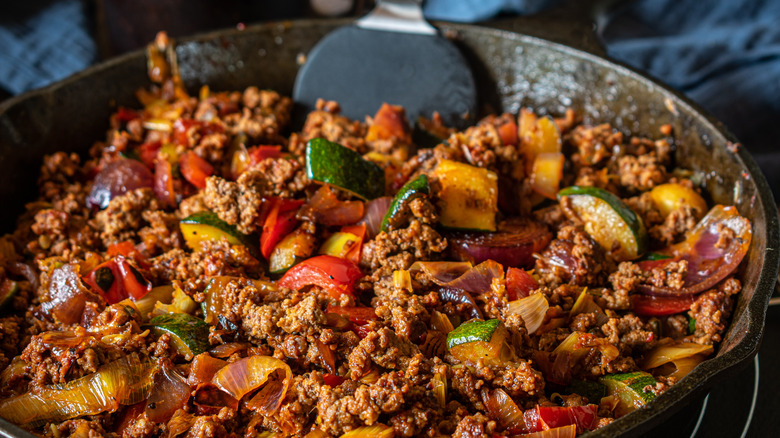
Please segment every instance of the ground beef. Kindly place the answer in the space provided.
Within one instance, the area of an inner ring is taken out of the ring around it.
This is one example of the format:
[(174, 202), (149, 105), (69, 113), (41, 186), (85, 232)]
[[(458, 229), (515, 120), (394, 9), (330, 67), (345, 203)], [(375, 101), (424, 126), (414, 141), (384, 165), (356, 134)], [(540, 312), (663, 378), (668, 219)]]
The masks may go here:
[(361, 266), (372, 271), (383, 267), (391, 270), (408, 269), (415, 260), (420, 259), (428, 260), (435, 258), (435, 254), (440, 253), (446, 248), (447, 242), (435, 229), (418, 219), (413, 219), (408, 227), (387, 232), (382, 232), (374, 239), (364, 244), (361, 256)]
[(609, 343), (618, 347), (622, 355), (627, 356), (647, 350), (652, 344), (654, 337), (653, 331), (638, 317), (632, 314), (628, 314), (618, 318), (610, 318), (605, 324), (601, 326), (601, 331), (608, 339)]
[(536, 260), (536, 271), (539, 275), (542, 283), (553, 287), (568, 282), (579, 285), (599, 285), (611, 270), (612, 262), (607, 259), (602, 249), (584, 230), (576, 226), (564, 226), (558, 231), (557, 236)]
[(455, 431), (452, 436), (455, 438), (492, 438), (494, 429), (497, 429), (497, 423), (481, 413), (477, 413), (477, 414), (465, 417), (459, 422)]
[(106, 247), (112, 244), (128, 240), (132, 240), (138, 230), (149, 223), (144, 218), (144, 212), (161, 209), (159, 204), (151, 189), (144, 188), (130, 191), (121, 196), (112, 199), (107, 208), (97, 213), (94, 220), (94, 228), (100, 230), (100, 237)]
[(741, 284), (738, 279), (730, 278), (720, 283), (716, 288), (704, 292), (697, 297), (695, 302), (691, 306), (688, 315), (695, 320), (695, 331), (692, 336), (693, 341), (702, 344), (708, 344), (721, 341), (722, 335), (726, 328), (726, 323), (731, 313), (734, 303), (732, 296), (741, 290)]
[(309, 183), (306, 173), (305, 167), (299, 161), (286, 158), (267, 158), (249, 169), (252, 171), (264, 176), (267, 180), (268, 186), (267, 190), (269, 195), (284, 197), (293, 197), (301, 194)]
[(650, 236), (659, 245), (665, 247), (682, 240), (687, 232), (695, 227), (702, 213), (696, 209), (688, 205), (683, 205), (680, 209), (674, 210), (664, 219), (663, 223), (651, 227), (647, 230)]
[(359, 121), (353, 121), (343, 116), (339, 115), (340, 107), (334, 102), (327, 102), (320, 99), (317, 103), (317, 110), (309, 113), (305, 122), (302, 132), (302, 141), (305, 142), (314, 138), (324, 138), (330, 141), (335, 142), (354, 150), (362, 154), (367, 153), (367, 147), (365, 139), (367, 131), (367, 126)]
[(235, 225), (240, 232), (248, 234), (256, 230), (261, 205), (269, 185), (266, 175), (251, 168), (242, 174), (235, 183), (216, 176), (209, 177), (206, 181), (203, 197), (203, 203), (221, 219), (231, 225)]
[(623, 138), (622, 134), (614, 129), (608, 124), (602, 124), (594, 127), (581, 125), (574, 128), (567, 138), (568, 142), (577, 148), (578, 153), (571, 157), (573, 161), (583, 166), (591, 166), (605, 162), (612, 155), (613, 149), (621, 145)]
[(624, 155), (617, 159), (617, 171), (621, 186), (632, 192), (639, 192), (648, 190), (666, 181), (666, 172), (665, 168), (654, 155), (642, 155), (638, 156), (628, 155)]

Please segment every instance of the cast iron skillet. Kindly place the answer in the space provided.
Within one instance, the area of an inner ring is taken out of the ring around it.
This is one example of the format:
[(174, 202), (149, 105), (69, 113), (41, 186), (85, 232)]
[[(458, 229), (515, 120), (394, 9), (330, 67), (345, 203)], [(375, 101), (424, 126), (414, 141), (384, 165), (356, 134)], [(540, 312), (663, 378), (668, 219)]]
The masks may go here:
[[(713, 202), (736, 205), (741, 214), (752, 220), (754, 233), (751, 247), (741, 268), (744, 285), (729, 328), (714, 358), (704, 363), (645, 408), (636, 411), (589, 435), (595, 437), (638, 434), (663, 420), (718, 381), (736, 372), (756, 354), (761, 340), (766, 309), (778, 272), (778, 218), (771, 191), (754, 161), (725, 128), (681, 96), (630, 69), (591, 54), (545, 40), (509, 32), (472, 26), (438, 23), (439, 27), (457, 41), (470, 63), (479, 86), (482, 109), (517, 112), (521, 106), (529, 106), (546, 113), (561, 114), (567, 106), (577, 109), (588, 123), (609, 122), (619, 130), (656, 138), (661, 124), (672, 124), (677, 140), (676, 163), (697, 172)], [(118, 105), (138, 105), (133, 96), (134, 90), (147, 84), (144, 53), (138, 51), (101, 64), (54, 85), (10, 100), (0, 105), (0, 196), (5, 205), (0, 216), (0, 229), (11, 231), (16, 216), (23, 211), (23, 204), (35, 196), (35, 184), (42, 155), (65, 149), (85, 153), (95, 140), (104, 138), (109, 113)], [(183, 80), (192, 92), (205, 83), (215, 90), (239, 90), (253, 84), (289, 95), (302, 57), (321, 37), (347, 20), (273, 23), (207, 34), (181, 41), (177, 49)], [(26, 437), (31, 435), (0, 419), (0, 436)]]

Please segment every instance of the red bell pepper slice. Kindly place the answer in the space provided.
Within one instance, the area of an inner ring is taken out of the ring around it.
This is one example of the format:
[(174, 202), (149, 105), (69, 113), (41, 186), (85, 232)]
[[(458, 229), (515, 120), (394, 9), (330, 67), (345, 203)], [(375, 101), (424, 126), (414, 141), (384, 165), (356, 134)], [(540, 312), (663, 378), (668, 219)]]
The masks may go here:
[(214, 173), (214, 168), (210, 163), (193, 152), (187, 152), (181, 156), (179, 163), (182, 176), (194, 186), (200, 189), (204, 189), (206, 185), (206, 179)]
[(354, 325), (352, 329), (353, 332), (357, 334), (357, 336), (361, 339), (363, 339), (368, 336), (368, 334), (373, 330), (367, 325)]
[(266, 146), (262, 145), (260, 146), (254, 146), (249, 148), (247, 152), (248, 152), (250, 159), (250, 164), (253, 165), (259, 163), (268, 158), (279, 158), (283, 156), (281, 149), (281, 146)]
[(331, 297), (338, 299), (343, 293), (354, 297), (354, 285), (363, 275), (358, 266), (352, 262), (348, 260), (328, 255), (320, 255), (308, 259), (294, 266), (284, 274), (277, 284), (283, 287), (297, 290), (309, 285), (317, 285), (328, 291)]
[(329, 313), (334, 313), (346, 318), (350, 321), (356, 324), (361, 325), (367, 324), (369, 322), (378, 319), (374, 308), (370, 307), (346, 306), (338, 306), (328, 305), (326, 312)]
[(260, 241), (262, 255), (268, 259), (277, 243), (297, 226), (298, 222), (296, 218), (297, 211), (305, 201), (274, 197), (266, 199), (261, 209), (260, 221), (263, 225)]
[(176, 197), (174, 187), (174, 182), (172, 174), (172, 167), (169, 160), (156, 160), (153, 184), (153, 190), (158, 199), (167, 206), (174, 206), (176, 203)]
[(349, 260), (356, 264), (359, 264), (361, 255), (362, 247), (366, 232), (366, 224), (361, 224), (359, 225), (354, 225), (346, 226), (342, 227), (341, 231), (343, 232), (350, 233), (358, 237), (358, 243), (348, 250), (344, 257)]
[(157, 158), (158, 154), (162, 147), (162, 142), (158, 141), (155, 141), (142, 144), (136, 149), (139, 159), (151, 169), (155, 169), (155, 162)]
[(569, 425), (575, 424), (578, 430), (592, 430), (596, 427), (598, 420), (597, 412), (599, 407), (593, 403), (585, 406), (559, 407), (546, 407), (538, 406), (524, 412), (525, 427), (527, 432), (535, 432), (552, 429)]
[(696, 295), (666, 296), (636, 295), (631, 296), (632, 309), (636, 314), (648, 316), (663, 316), (677, 314), (689, 310), (691, 306), (695, 301)]
[(506, 279), (506, 287), (509, 301), (513, 301), (522, 298), (526, 297), (533, 291), (539, 287), (538, 282), (526, 271), (522, 269), (509, 267), (507, 270)]
[(112, 259), (100, 264), (83, 278), (86, 284), (90, 286), (94, 291), (98, 293), (110, 304), (114, 304), (130, 297), (134, 299), (139, 299), (146, 295), (152, 288), (151, 282), (147, 280), (131, 265), (126, 260), (123, 256), (117, 256)]

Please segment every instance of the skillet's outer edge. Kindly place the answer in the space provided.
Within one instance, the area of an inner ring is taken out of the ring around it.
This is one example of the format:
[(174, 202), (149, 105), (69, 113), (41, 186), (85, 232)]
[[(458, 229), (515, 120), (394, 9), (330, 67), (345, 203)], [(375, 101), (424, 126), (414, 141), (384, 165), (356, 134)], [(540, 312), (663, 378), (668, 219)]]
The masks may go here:
[[(766, 233), (766, 250), (753, 298), (748, 302), (740, 320), (745, 326), (745, 336), (729, 351), (706, 362), (692, 372), (689, 377), (672, 387), (648, 408), (637, 410), (625, 418), (594, 432), (588, 433), (589, 437), (613, 436), (619, 434), (634, 435), (647, 430), (680, 408), (684, 402), (704, 392), (708, 386), (734, 373), (757, 353), (762, 335), (767, 305), (777, 278), (777, 269), (780, 262), (777, 251), (780, 246), (777, 211), (772, 194), (766, 180), (747, 150), (739, 148), (736, 155), (741, 166), (746, 169), (756, 185), (759, 205), (764, 214)], [(507, 38), (553, 48), (557, 51), (620, 72), (674, 97), (678, 104), (684, 105), (699, 123), (721, 133), (727, 141), (736, 143), (734, 136), (704, 110), (687, 98), (632, 68), (587, 52), (538, 38), (511, 32), (461, 24), (437, 23), (440, 28), (476, 32), (488, 32), (499, 38)], [(138, 62), (144, 55), (142, 49), (104, 62), (47, 87), (12, 98), (0, 104), (0, 115), (17, 105), (32, 98), (50, 95), (67, 86), (127, 63)], [(181, 39), (181, 43), (210, 41), (244, 32), (287, 25), (289, 23), (268, 23), (248, 27), (243, 31), (231, 29), (207, 33), (190, 38)], [(25, 438), (34, 436), (0, 418), (0, 436)], [(323, 22), (316, 20), (301, 20), (295, 26), (323, 26)], [(348, 24), (351, 20), (328, 21), (328, 27)]]

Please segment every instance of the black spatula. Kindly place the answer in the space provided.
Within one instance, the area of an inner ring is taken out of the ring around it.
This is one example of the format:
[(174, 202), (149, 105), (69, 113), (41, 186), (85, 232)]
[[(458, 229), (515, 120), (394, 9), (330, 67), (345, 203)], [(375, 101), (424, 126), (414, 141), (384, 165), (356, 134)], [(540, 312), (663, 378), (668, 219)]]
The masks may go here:
[(296, 78), (293, 97), (301, 109), (307, 112), (313, 109), (318, 98), (337, 101), (341, 106), (343, 115), (362, 121), (366, 115), (373, 115), (383, 102), (405, 106), (409, 120), (413, 122), (421, 115), (430, 118), (435, 110), (441, 114), (445, 123), (451, 126), (465, 127), (475, 115), (477, 98), (474, 80), (468, 65), (456, 46), (423, 19), (420, 0), (380, 0), (372, 12), (352, 25), (340, 28), (325, 36), (311, 51)]

